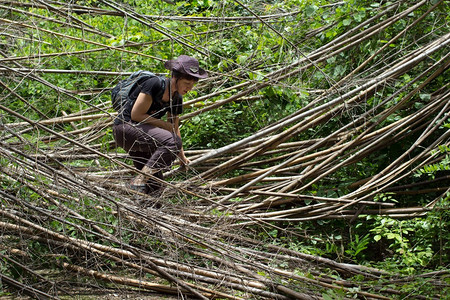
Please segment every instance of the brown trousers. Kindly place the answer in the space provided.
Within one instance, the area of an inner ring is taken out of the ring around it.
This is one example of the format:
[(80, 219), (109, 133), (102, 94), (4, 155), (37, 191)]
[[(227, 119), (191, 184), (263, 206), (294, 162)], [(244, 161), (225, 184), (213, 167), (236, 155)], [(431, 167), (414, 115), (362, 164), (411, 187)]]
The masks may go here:
[(146, 165), (150, 168), (158, 171), (155, 175), (163, 180), (162, 171), (170, 167), (182, 148), (182, 141), (180, 137), (175, 134), (161, 128), (147, 124), (122, 123), (113, 126), (113, 134), (117, 145), (121, 147), (129, 153), (135, 167), (140, 170)]

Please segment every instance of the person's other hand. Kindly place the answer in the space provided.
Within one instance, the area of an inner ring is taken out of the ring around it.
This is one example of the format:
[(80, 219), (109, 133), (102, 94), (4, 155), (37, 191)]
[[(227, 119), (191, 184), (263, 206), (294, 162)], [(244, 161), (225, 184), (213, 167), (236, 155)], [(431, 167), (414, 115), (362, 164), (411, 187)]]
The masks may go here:
[(162, 128), (172, 133), (174, 132), (174, 127), (172, 123), (171, 122), (163, 121), (164, 123), (162, 124), (164, 124)]
[(185, 168), (187, 168), (191, 161), (184, 155), (181, 155), (179, 159), (180, 161), (180, 167)]

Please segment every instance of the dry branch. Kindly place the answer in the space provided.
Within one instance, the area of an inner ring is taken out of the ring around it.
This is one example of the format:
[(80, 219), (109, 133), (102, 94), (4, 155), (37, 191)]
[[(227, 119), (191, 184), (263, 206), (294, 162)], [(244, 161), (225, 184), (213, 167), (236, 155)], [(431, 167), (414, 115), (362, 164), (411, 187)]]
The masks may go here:
[[(336, 37), (323, 47), (306, 52), (302, 45), (336, 24), (324, 26), (299, 37), (276, 29), (303, 12), (299, 10), (262, 15), (249, 4), (237, 1), (251, 16), (225, 17), (154, 16), (146, 15), (115, 1), (100, 1), (111, 9), (50, 1), (36, 0), (31, 2), (1, 1), (0, 8), (8, 11), (0, 19), (7, 47), (0, 50), (1, 95), (0, 156), (9, 163), (0, 165), (1, 200), (0, 213), (0, 239), (8, 254), (7, 264), (20, 266), (17, 257), (38, 257), (59, 266), (71, 275), (82, 275), (105, 284), (200, 298), (247, 299), (320, 299), (323, 291), (337, 289), (359, 298), (387, 299), (400, 295), (399, 291), (374, 282), (388, 281), (399, 286), (412, 278), (357, 265), (343, 263), (273, 244), (270, 230), (297, 241), (329, 242), (294, 228), (300, 222), (329, 219), (353, 221), (369, 215), (409, 218), (425, 216), (428, 212), (439, 209), (437, 204), (448, 195), (448, 176), (409, 184), (404, 182), (425, 165), (439, 163), (444, 157), (437, 149), (441, 145), (450, 146), (450, 132), (442, 129), (450, 114), (448, 82), (438, 88), (434, 81), (448, 73), (450, 35), (432, 32), (398, 51), (389, 44), (399, 41), (442, 5), (442, 0), (424, 10), (429, 1), (419, 0), (402, 10), (402, 0), (379, 8), (370, 18)], [(217, 149), (186, 150), (192, 161), (189, 170), (174, 169), (166, 173), (165, 190), (158, 199), (128, 190), (122, 182), (139, 171), (128, 165), (129, 155), (116, 151), (107, 128), (111, 126), (110, 102), (99, 99), (119, 78), (133, 72), (129, 67), (141, 59), (164, 60), (147, 54), (145, 47), (167, 42), (228, 63), (223, 72), (211, 70), (210, 77), (196, 85), (201, 96), (183, 103), (189, 112), (180, 117), (185, 121), (234, 102), (243, 101), (256, 106), (266, 87), (278, 87), (291, 91), (305, 106), (268, 124), (263, 122), (260, 130)], [(239, 65), (235, 56), (222, 57), (200, 42), (198, 36), (217, 40), (243, 25), (255, 31), (254, 23), (263, 32), (284, 40), (283, 45), (270, 43), (271, 51), (283, 53), (285, 49), (295, 54), (285, 61), (274, 62), (251, 58)], [(165, 38), (137, 43), (126, 41), (119, 47), (96, 41), (95, 37), (117, 38), (111, 31), (97, 29), (83, 18), (89, 15), (132, 19)], [(117, 70), (66, 70), (48, 67), (60, 58), (88, 57), (111, 50), (130, 55)], [(29, 81), (40, 83), (57, 101), (72, 100), (84, 108), (72, 113), (59, 110), (51, 116), (43, 112), (34, 99), (21, 96), (20, 91)], [(390, 38), (339, 77), (332, 78), (326, 73), (327, 61), (354, 51), (372, 39), (386, 33)], [(84, 50), (49, 52), (51, 44), (38, 40), (39, 51), (28, 56), (16, 56), (7, 49), (17, 40), (32, 42), (27, 34), (84, 44)], [(382, 170), (357, 179), (339, 177), (349, 168), (371, 159), (382, 150), (412, 140), (398, 156), (387, 158)], [(45, 80), (42, 74), (102, 76), (112, 79), (106, 88), (68, 90), (62, 85)], [(1, 281), (35, 297), (55, 298), (66, 291), (48, 291), (1, 274)], [(375, 201), (378, 193), (395, 193), (393, 197), (423, 194), (432, 200), (422, 206)], [(193, 25), (191, 34), (185, 35), (160, 25), (167, 20), (174, 22), (202, 22), (210, 27), (200, 33)], [(329, 86), (314, 89), (306, 100), (300, 97), (305, 89), (301, 80), (315, 73), (323, 74)], [(55, 283), (39, 273), (39, 265), (33, 261), (30, 265), (21, 264), (27, 273), (50, 285)], [(441, 286), (448, 270), (422, 275)], [(38, 26), (36, 20), (72, 29), (70, 34)], [(26, 108), (21, 112), (9, 104), (17, 101)], [(420, 74), (406, 82), (401, 77), (408, 73)], [(30, 245), (45, 245), (44, 256)], [(320, 131), (334, 122), (336, 127), (323, 135)], [(262, 79), (248, 80), (248, 72), (260, 75)], [(352, 275), (363, 277), (357, 286), (351, 279)], [(394, 28), (403, 20), (408, 25), (398, 31)], [(391, 91), (388, 96), (377, 96), (384, 88)], [(425, 91), (430, 92), (429, 99), (418, 97)], [(348, 191), (337, 195), (337, 185)], [(316, 191), (312, 188), (316, 183), (325, 190)], [(34, 119), (28, 118), (28, 111), (33, 111)], [(329, 276), (330, 270), (340, 278)]]

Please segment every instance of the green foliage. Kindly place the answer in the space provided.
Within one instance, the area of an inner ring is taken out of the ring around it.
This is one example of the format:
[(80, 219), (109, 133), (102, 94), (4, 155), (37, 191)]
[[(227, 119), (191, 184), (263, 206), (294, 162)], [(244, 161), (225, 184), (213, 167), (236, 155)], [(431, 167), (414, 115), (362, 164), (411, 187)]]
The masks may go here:
[(369, 234), (366, 235), (360, 238), (360, 237), (357, 233), (354, 237), (354, 241), (353, 239), (348, 245), (348, 249), (344, 251), (353, 258), (356, 259), (360, 253), (368, 248), (367, 246), (370, 242), (370, 238)]
[[(23, 31), (23, 36), (14, 40), (0, 35), (0, 49), (12, 57), (38, 56), (20, 62), (24, 68), (96, 71), (129, 71), (143, 68), (158, 72), (166, 72), (161, 62), (182, 53), (198, 56), (214, 76), (226, 74), (217, 81), (218, 86), (204, 86), (202, 92), (206, 93), (248, 82), (259, 84), (267, 82), (266, 74), (277, 70), (282, 63), (294, 64), (307, 53), (325, 46), (350, 30), (362, 31), (370, 25), (355, 28), (393, 3), (389, 1), (360, 1), (289, 0), (285, 1), (241, 1), (258, 14), (296, 13), (269, 22), (281, 35), (258, 22), (241, 22), (231, 30), (221, 22), (195, 22), (153, 18), (146, 19), (152, 26), (121, 16), (76, 14), (80, 20), (110, 35), (105, 36), (32, 17), (32, 21), (45, 31)], [(352, 79), (355, 86), (361, 84), (361, 78), (372, 76), (388, 62), (396, 62), (412, 50), (433, 40), (435, 36), (448, 31), (448, 4), (444, 4), (398, 40), (389, 42), (437, 1), (430, 1), (420, 9), (396, 21), (394, 25), (379, 31), (369, 39), (337, 55), (327, 55), (315, 65), (252, 94), (249, 99), (240, 100), (184, 121), (182, 128), (183, 142), (186, 149), (218, 148), (239, 140), (305, 107), (317, 92), (322, 93), (385, 45), (386, 49)], [(379, 265), (388, 270), (410, 274), (442, 268), (450, 258), (449, 207), (450, 195), (444, 195), (424, 217), (409, 219), (395, 219), (383, 216), (360, 218), (354, 224), (340, 220), (324, 220), (285, 225), (309, 237), (303, 239), (272, 228), (264, 232), (257, 231), (261, 240), (306, 253), (328, 257), (339, 261)], [(108, 93), (92, 97), (78, 94), (95, 88), (107, 90), (118, 78), (102, 75), (39, 73), (44, 82), (38, 82), (30, 77), (12, 76), (5, 81), (22, 99), (5, 90), (0, 91), (2, 105), (7, 98), (9, 108), (33, 120), (58, 117), (109, 102)], [(353, 164), (346, 165), (330, 176), (312, 185), (305, 193), (319, 196), (336, 197), (349, 192), (349, 184), (375, 176), (394, 159), (418, 136), (412, 135), (409, 140), (397, 142)], [(319, 126), (311, 127), (297, 136), (295, 140), (325, 137), (386, 99), (391, 100), (378, 110), (394, 107), (407, 94), (407, 90), (395, 96), (394, 91), (403, 87), (418, 88), (421, 82), (413, 82), (420, 71), (412, 70), (373, 93), (361, 104), (357, 104), (346, 114), (338, 112)], [(252, 17), (250, 13), (235, 1), (192, 0), (169, 4), (164, 1), (127, 0), (130, 11), (156, 16), (173, 14), (194, 17)], [(142, 239), (117, 229), (128, 226), (111, 209), (93, 198), (71, 195), (67, 188), (63, 192), (75, 199), (63, 203), (111, 234), (121, 234), (122, 241), (147, 246), (161, 254), (165, 246), (150, 234)], [(13, 194), (20, 193), (32, 203), (45, 207), (55, 218), (50, 221), (43, 219), (42, 225), (52, 230), (89, 241), (97, 241), (96, 231), (84, 232), (79, 226), (87, 226), (81, 218), (67, 217), (66, 211), (17, 183), (13, 183), (1, 177), (1, 188)], [(436, 179), (450, 170), (450, 148), (446, 143), (431, 153), (435, 161), (417, 169), (414, 179)], [(422, 108), (433, 100), (434, 90), (427, 85), (400, 110), (393, 113), (377, 126), (389, 125)], [(19, 145), (26, 150), (37, 148), (44, 151), (67, 144), (63, 141), (43, 143), (38, 129), (26, 134), (29, 144)], [(376, 194), (374, 201), (402, 204), (409, 200), (419, 204), (426, 202), (421, 194), (406, 198), (390, 192)], [(33, 241), (26, 245), (34, 255), (35, 263), (45, 265), (45, 255), (52, 253), (47, 244)], [(204, 56), (158, 32), (151, 26), (165, 28), (178, 39), (208, 54)], [(110, 127), (101, 138), (89, 142), (100, 144), (100, 151), (108, 152), (112, 134)], [(65, 165), (75, 169), (95, 168), (97, 162), (78, 160)], [(324, 299), (338, 299), (348, 296), (341, 289), (323, 292)], [(20, 272), (0, 260), (0, 272), (20, 277)], [(207, 105), (234, 95), (239, 91), (233, 90), (199, 104)], [(449, 76), (439, 76), (429, 85), (440, 88), (447, 86)], [(428, 286), (419, 279), (414, 283), (406, 284), (402, 292)], [(35, 7), (29, 11), (49, 17), (52, 11)], [(0, 114), (2, 123), (21, 121), (6, 114)], [(426, 68), (431, 61), (436, 61), (444, 54), (436, 53), (423, 63)], [(75, 129), (69, 124), (51, 127), (64, 132)], [(400, 1), (395, 11), (400, 11), (412, 5), (407, 1)], [(382, 22), (392, 15), (393, 11), (371, 21)], [(17, 21), (26, 20), (23, 14), (10, 12)], [(10, 160), (0, 156), (0, 165), (9, 166)], [(78, 1), (102, 7), (101, 1)], [(56, 54), (50, 59), (38, 58), (44, 54)], [(211, 213), (221, 217), (227, 215), (218, 210)], [(48, 185), (45, 179), (36, 175), (36, 180)], [(63, 91), (55, 91), (50, 85), (61, 87)], [(108, 166), (108, 161), (98, 160), (102, 166)], [(449, 130), (448, 122), (439, 130)], [(80, 121), (79, 127), (92, 124)], [(62, 253), (59, 260), (70, 259)], [(306, 201), (304, 205), (309, 207), (314, 201)], [(188, 113), (197, 109), (186, 108)], [(40, 110), (30, 109), (30, 104)]]
[(260, 125), (260, 121), (254, 118), (254, 112), (252, 108), (242, 103), (233, 103), (229, 105), (218, 109), (213, 112), (204, 113), (200, 116), (196, 116), (184, 123), (182, 128), (183, 141), (187, 148), (215, 148), (220, 147), (232, 142), (240, 140), (256, 130)]
[[(2, 257), (1, 259), (0, 257), (0, 274), (3, 274), (9, 276), (11, 275), (11, 273), (9, 269), (7, 259)], [(6, 296), (10, 294), (7, 292), (6, 291), (6, 287), (4, 287), (3, 282), (4, 281), (0, 280), (0, 296)], [(5, 253), (5, 251), (3, 249), (1, 252), (0, 250), (0, 254), (4, 255)]]
[(346, 292), (341, 289), (328, 289), (326, 292), (322, 293), (322, 296), (324, 300), (330, 300), (345, 299), (346, 297)]
[(437, 151), (432, 151), (431, 155), (433, 156), (439, 153), (439, 152), (443, 154), (439, 157), (439, 162), (431, 164), (424, 165), (422, 168), (418, 169), (416, 173), (416, 177), (419, 177), (423, 175), (426, 175), (432, 179), (435, 179), (436, 175), (440, 172), (445, 171), (449, 171), (450, 169), (450, 147), (445, 145), (440, 145)]
[[(450, 220), (450, 194), (446, 194), (425, 217), (406, 219), (398, 219), (382, 216), (367, 216), (355, 225), (349, 226), (347, 222), (335, 220), (310, 222), (304, 222), (296, 226), (296, 232), (315, 233), (307, 239), (287, 236), (275, 228), (259, 235), (266, 237), (271, 243), (284, 246), (295, 251), (327, 257), (340, 261), (350, 261), (375, 266), (385, 270), (410, 275), (414, 275), (427, 270), (434, 270), (446, 267), (446, 263), (450, 258), (450, 232), (447, 225)], [(379, 201), (391, 195), (379, 195)], [(391, 197), (385, 200), (392, 201)]]
[(387, 192), (388, 193), (380, 193), (375, 195), (374, 200), (376, 202), (399, 202), (392, 196), (396, 194), (395, 193), (391, 193)]
[[(407, 220), (398, 220), (380, 216), (374, 217), (374, 221), (370, 231), (373, 235), (373, 240), (377, 243), (381, 243), (388, 246), (394, 253), (389, 260), (393, 266), (397, 267), (404, 264), (406, 267), (400, 271), (411, 274), (424, 267), (433, 268), (433, 265), (439, 264), (442, 259), (448, 258), (447, 254), (442, 257), (443, 251), (449, 248), (448, 242), (441, 249), (435, 242), (435, 238), (448, 241), (449, 232), (445, 230), (443, 232), (441, 226), (442, 218), (448, 221), (448, 213), (440, 209), (436, 209), (425, 218), (418, 218)], [(448, 199), (446, 204), (448, 208)]]

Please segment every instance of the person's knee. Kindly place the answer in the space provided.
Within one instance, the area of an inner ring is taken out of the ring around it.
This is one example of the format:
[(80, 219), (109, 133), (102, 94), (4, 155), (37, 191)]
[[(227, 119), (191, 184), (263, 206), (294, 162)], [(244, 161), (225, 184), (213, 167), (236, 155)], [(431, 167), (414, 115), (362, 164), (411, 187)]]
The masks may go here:
[(182, 140), (178, 135), (174, 135), (174, 144), (176, 148), (176, 151), (179, 152), (181, 151), (182, 147)]
[[(158, 162), (156, 163), (157, 167), (162, 169), (171, 165), (175, 159), (176, 159), (182, 148), (182, 141), (180, 137), (175, 135), (169, 140), (167, 140), (164, 146), (157, 149), (157, 151), (152, 155), (153, 159)], [(152, 162), (150, 165), (154, 164)]]
[(163, 145), (159, 149), (165, 153), (171, 156), (172, 160), (176, 158), (176, 157), (180, 152), (182, 148), (182, 141), (180, 137), (174, 134), (170, 138), (165, 141)]

